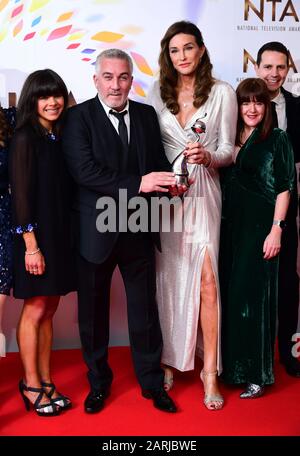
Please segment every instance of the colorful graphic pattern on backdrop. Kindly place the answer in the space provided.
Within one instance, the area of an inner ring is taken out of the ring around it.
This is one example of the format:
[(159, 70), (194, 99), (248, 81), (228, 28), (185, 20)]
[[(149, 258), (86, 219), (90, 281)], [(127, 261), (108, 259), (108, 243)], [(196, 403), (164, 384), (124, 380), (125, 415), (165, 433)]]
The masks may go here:
[(265, 0), (172, 0), (172, 4), (157, 0), (0, 0), (0, 100), (3, 105), (7, 105), (7, 92), (12, 91), (18, 93), (27, 74), (36, 69), (49, 67), (61, 74), (78, 102), (93, 95), (95, 91), (89, 75), (93, 73), (93, 66), (96, 57), (101, 50), (111, 47), (121, 48), (130, 54), (134, 63), (134, 79), (131, 97), (144, 102), (149, 88), (157, 74), (158, 66), (159, 43), (168, 26), (176, 20), (187, 19), (197, 24), (203, 33), (205, 43), (210, 53), (216, 77), (227, 81), (235, 87), (243, 77), (254, 75), (253, 65), (257, 50), (264, 42), (276, 40), (284, 42), (290, 50), (298, 75), (291, 71), (287, 80), (287, 88), (294, 89), (295, 93), (300, 93), (299, 63), (299, 36), (300, 0), (279, 0), (272, 2)]
[[(104, 48), (115, 47), (125, 50), (131, 55), (135, 66), (135, 76), (133, 84), (133, 94), (137, 99), (146, 97), (146, 91), (156, 71), (139, 50), (138, 42), (144, 29), (140, 23), (128, 21), (139, 2), (128, 0), (98, 0), (70, 1), (48, 0), (0, 0), (0, 49), (5, 45), (9, 45), (15, 39), (18, 43), (18, 49), (21, 54), (23, 48), (27, 53), (30, 44), (34, 53), (38, 47), (44, 52), (53, 52), (49, 45), (53, 41), (59, 42), (59, 59), (64, 58), (64, 52), (73, 53), (75, 58), (86, 64), (94, 65), (96, 56)], [(185, 12), (185, 17), (193, 16), (200, 11), (202, 1), (188, 0), (184, 2), (175, 2), (173, 7), (177, 10), (176, 3), (180, 5)], [(109, 27), (111, 16), (117, 18), (115, 28)], [(122, 14), (122, 9), (127, 8), (128, 17)], [(35, 67), (39, 67), (38, 62)]]

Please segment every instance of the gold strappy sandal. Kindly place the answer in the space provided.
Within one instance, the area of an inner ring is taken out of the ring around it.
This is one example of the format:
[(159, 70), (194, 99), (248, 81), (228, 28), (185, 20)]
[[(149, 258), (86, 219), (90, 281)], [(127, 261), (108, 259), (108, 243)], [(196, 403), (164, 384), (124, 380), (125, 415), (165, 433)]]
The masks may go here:
[(208, 410), (221, 410), (224, 404), (224, 399), (222, 395), (220, 394), (207, 394), (205, 391), (205, 382), (208, 376), (217, 376), (217, 371), (211, 372), (207, 372), (203, 369), (200, 374), (200, 379), (202, 380), (204, 387), (204, 404)]

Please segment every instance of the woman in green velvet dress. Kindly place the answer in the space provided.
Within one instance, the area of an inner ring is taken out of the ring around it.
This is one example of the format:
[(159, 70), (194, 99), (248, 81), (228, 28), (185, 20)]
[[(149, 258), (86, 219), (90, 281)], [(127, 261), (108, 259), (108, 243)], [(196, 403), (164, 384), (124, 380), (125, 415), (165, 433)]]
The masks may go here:
[(220, 258), (222, 303), (223, 310), (222, 344), (223, 356), (223, 381), (232, 384), (246, 384), (246, 389), (239, 397), (244, 398), (252, 398), (262, 396), (265, 386), (274, 383), (274, 349), (276, 328), (278, 257), (280, 250), (281, 235), (294, 179), (294, 170), (292, 149), (286, 133), (278, 128), (272, 128), (272, 115), (268, 91), (263, 79), (249, 78), (240, 83), (237, 89), (239, 112), (235, 151), (236, 161), (225, 179), (224, 192), (223, 221)]

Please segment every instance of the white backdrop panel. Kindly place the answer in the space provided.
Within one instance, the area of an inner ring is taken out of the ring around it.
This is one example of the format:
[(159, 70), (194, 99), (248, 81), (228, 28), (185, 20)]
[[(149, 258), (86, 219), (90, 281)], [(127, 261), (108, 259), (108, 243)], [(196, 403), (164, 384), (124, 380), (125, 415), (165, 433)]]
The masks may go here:
[[(62, 76), (77, 103), (95, 95), (92, 79), (95, 58), (101, 50), (111, 47), (121, 48), (130, 53), (134, 61), (134, 84), (130, 97), (143, 102), (149, 88), (157, 74), (158, 65), (159, 43), (168, 26), (175, 21), (185, 19), (196, 23), (202, 32), (213, 63), (215, 76), (231, 83), (234, 88), (243, 77), (254, 76), (253, 64), (259, 47), (269, 41), (280, 40), (289, 48), (293, 62), (285, 87), (300, 95), (300, 57), (299, 36), (300, 0), (269, 1), (265, 0), (175, 0), (170, 2), (155, 0), (0, 0), (0, 101), (3, 106), (8, 106), (8, 92), (18, 94), (27, 75), (38, 68), (52, 68)], [(76, 303), (76, 295), (73, 293), (63, 299), (55, 318), (55, 344), (56, 348), (79, 346)], [(112, 345), (128, 344), (124, 288), (117, 270), (112, 285), (111, 340)], [(15, 329), (22, 302), (10, 298), (7, 302), (4, 321), (4, 328), (8, 341), (8, 350), (16, 350)]]

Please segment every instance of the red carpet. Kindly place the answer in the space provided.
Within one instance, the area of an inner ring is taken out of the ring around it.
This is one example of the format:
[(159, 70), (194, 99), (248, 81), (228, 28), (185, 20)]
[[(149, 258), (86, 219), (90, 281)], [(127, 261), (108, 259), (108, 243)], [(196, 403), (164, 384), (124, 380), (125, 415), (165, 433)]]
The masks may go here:
[(115, 375), (111, 396), (107, 399), (105, 408), (97, 415), (88, 415), (83, 412), (83, 402), (88, 390), (88, 384), (86, 378), (86, 369), (79, 350), (63, 350), (53, 352), (53, 365), (54, 379), (60, 390), (71, 397), (73, 401), (73, 408), (56, 417), (42, 418), (36, 415), (33, 411), (27, 412), (17, 389), (18, 380), (22, 377), (18, 353), (11, 353), (0, 360), (1, 377), (0, 384), (1, 409), (0, 418), (0, 435), (5, 436), (158, 436), (255, 436), (300, 436), (300, 380), (287, 375), (281, 365), (276, 364), (276, 385), (268, 388), (264, 397), (254, 400), (239, 400), (240, 388), (231, 388), (222, 385), (222, 391), (226, 401), (223, 410), (213, 412), (206, 410), (203, 404), (203, 390), (198, 377), (194, 372), (179, 374), (175, 377), (175, 386), (171, 393), (180, 410), (177, 414), (166, 414), (155, 409), (152, 405), (152, 401), (143, 398), (133, 372), (129, 347), (116, 347), (110, 349), (110, 363)]

